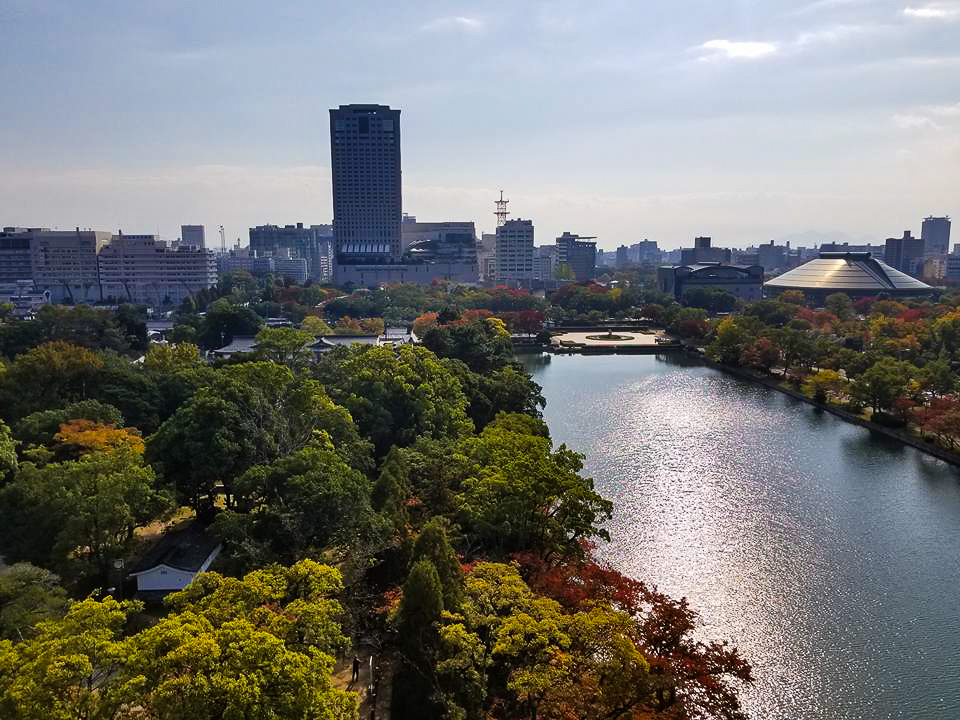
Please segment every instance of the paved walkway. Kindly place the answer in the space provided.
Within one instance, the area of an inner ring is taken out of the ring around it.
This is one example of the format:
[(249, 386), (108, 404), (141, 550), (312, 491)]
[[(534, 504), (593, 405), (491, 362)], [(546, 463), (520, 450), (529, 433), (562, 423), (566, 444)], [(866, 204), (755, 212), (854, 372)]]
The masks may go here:
[(630, 339), (610, 340), (602, 338), (608, 333), (602, 330), (587, 332), (570, 332), (552, 337), (552, 343), (556, 345), (567, 343), (573, 343), (588, 346), (622, 346), (626, 347), (633, 346), (641, 346), (646, 347), (656, 345), (657, 334), (649, 334), (631, 331), (616, 331), (613, 335)]

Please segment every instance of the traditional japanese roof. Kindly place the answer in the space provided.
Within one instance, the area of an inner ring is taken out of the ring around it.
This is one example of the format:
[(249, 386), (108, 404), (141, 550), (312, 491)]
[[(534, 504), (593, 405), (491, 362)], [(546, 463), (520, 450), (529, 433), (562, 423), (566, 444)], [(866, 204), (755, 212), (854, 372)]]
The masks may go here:
[(905, 295), (926, 293), (934, 290), (930, 286), (890, 266), (866, 252), (822, 252), (819, 257), (766, 282), (764, 287), (782, 290), (793, 289), (805, 291), (840, 292), (851, 294), (868, 295), (884, 293)]
[(145, 573), (161, 565), (186, 572), (199, 572), (210, 564), (220, 549), (221, 545), (219, 540), (207, 532), (199, 522), (193, 521), (182, 527), (167, 532), (134, 567), (130, 575), (135, 576)]

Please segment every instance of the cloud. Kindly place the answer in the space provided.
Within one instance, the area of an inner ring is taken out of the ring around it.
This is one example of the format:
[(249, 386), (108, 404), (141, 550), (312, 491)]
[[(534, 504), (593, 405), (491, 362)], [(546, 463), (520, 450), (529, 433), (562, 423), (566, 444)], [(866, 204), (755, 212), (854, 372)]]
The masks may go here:
[(754, 60), (770, 56), (776, 53), (778, 49), (778, 44), (770, 42), (748, 41), (734, 41), (723, 39), (716, 39), (705, 42), (697, 48), (709, 52), (699, 58), (702, 60), (733, 59)]
[(909, 130), (933, 130), (940, 131), (953, 124), (960, 119), (960, 103), (945, 105), (932, 105), (913, 108), (904, 113), (893, 115), (892, 121), (899, 128)]
[(421, 30), (434, 32), (445, 31), (461, 31), (475, 33), (481, 32), (486, 29), (486, 22), (479, 18), (463, 16), (449, 16), (434, 19), (422, 26)]
[(960, 4), (952, 3), (934, 3), (923, 6), (916, 7), (910, 6), (904, 8), (903, 13), (906, 17), (923, 20), (951, 20), (960, 18)]
[(943, 128), (927, 115), (907, 113), (909, 114), (895, 114), (892, 118), (894, 125), (901, 129), (910, 130), (924, 129), (939, 130)]
[(827, 44), (832, 45), (838, 45), (855, 38), (873, 34), (879, 31), (882, 26), (872, 25), (835, 25), (799, 33), (793, 44), (798, 48), (806, 48), (811, 46)]

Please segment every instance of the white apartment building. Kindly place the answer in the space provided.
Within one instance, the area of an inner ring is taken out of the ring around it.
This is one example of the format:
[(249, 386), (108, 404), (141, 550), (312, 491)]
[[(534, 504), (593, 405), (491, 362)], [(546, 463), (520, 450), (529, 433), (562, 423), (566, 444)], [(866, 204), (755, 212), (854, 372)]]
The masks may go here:
[(534, 279), (534, 228), (532, 220), (525, 220), (517, 218), (507, 221), (496, 229), (495, 272), (494, 281), (498, 283), (516, 284), (529, 282)]
[(212, 251), (184, 245), (173, 251), (152, 235), (131, 235), (117, 234), (99, 252), (99, 271), (103, 297), (118, 302), (142, 303), (155, 306), (178, 304), (197, 291), (209, 288), (217, 284), (217, 263)]

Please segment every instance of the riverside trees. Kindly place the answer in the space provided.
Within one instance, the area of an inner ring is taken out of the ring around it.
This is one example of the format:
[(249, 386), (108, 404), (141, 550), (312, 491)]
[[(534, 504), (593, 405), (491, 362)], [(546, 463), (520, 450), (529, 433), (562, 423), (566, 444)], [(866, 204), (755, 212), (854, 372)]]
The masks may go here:
[[(142, 366), (105, 348), (74, 346), (59, 339), (20, 352), (0, 374), (0, 416), (13, 430), (0, 426), (0, 554), (38, 566), (19, 565), (13, 582), (0, 574), (0, 716), (14, 718), (354, 718), (356, 698), (332, 685), (333, 655), (345, 647), (344, 628), (374, 635), (396, 663), (394, 717), (512, 718), (517, 717), (741, 717), (730, 679), (750, 677), (741, 660), (690, 639), (696, 616), (651, 591), (642, 592), (592, 562), (589, 542), (602, 537), (611, 506), (581, 474), (583, 458), (564, 446), (555, 447), (539, 414), (544, 402), (538, 386), (512, 361), (503, 321), (462, 308), (489, 300), (502, 313), (535, 311), (538, 301), (525, 293), (456, 289), (438, 305), (430, 347), (356, 347), (337, 349), (312, 366), (298, 352), (305, 335), (262, 331), (258, 360), (208, 367), (193, 346), (148, 350)], [(172, 501), (190, 506), (224, 543), (216, 573), (203, 574), (186, 590), (169, 598), (163, 618), (143, 630), (138, 605), (97, 595), (68, 604), (51, 573), (57, 571), (76, 598), (105, 581), (113, 560), (129, 557), (136, 544), (136, 527), (165, 518)], [(211, 320), (197, 324), (195, 336), (256, 323), (236, 306), (254, 289), (237, 277)], [(440, 294), (391, 290), (389, 296), (410, 303)], [(32, 615), (7, 598), (35, 597), (41, 611)], [(287, 288), (274, 285), (270, 296), (246, 299), (283, 304)], [(34, 370), (51, 379), (50, 387), (30, 387)], [(360, 292), (336, 317), (346, 316), (365, 294)], [(45, 357), (56, 363), (57, 378), (42, 365)]]

